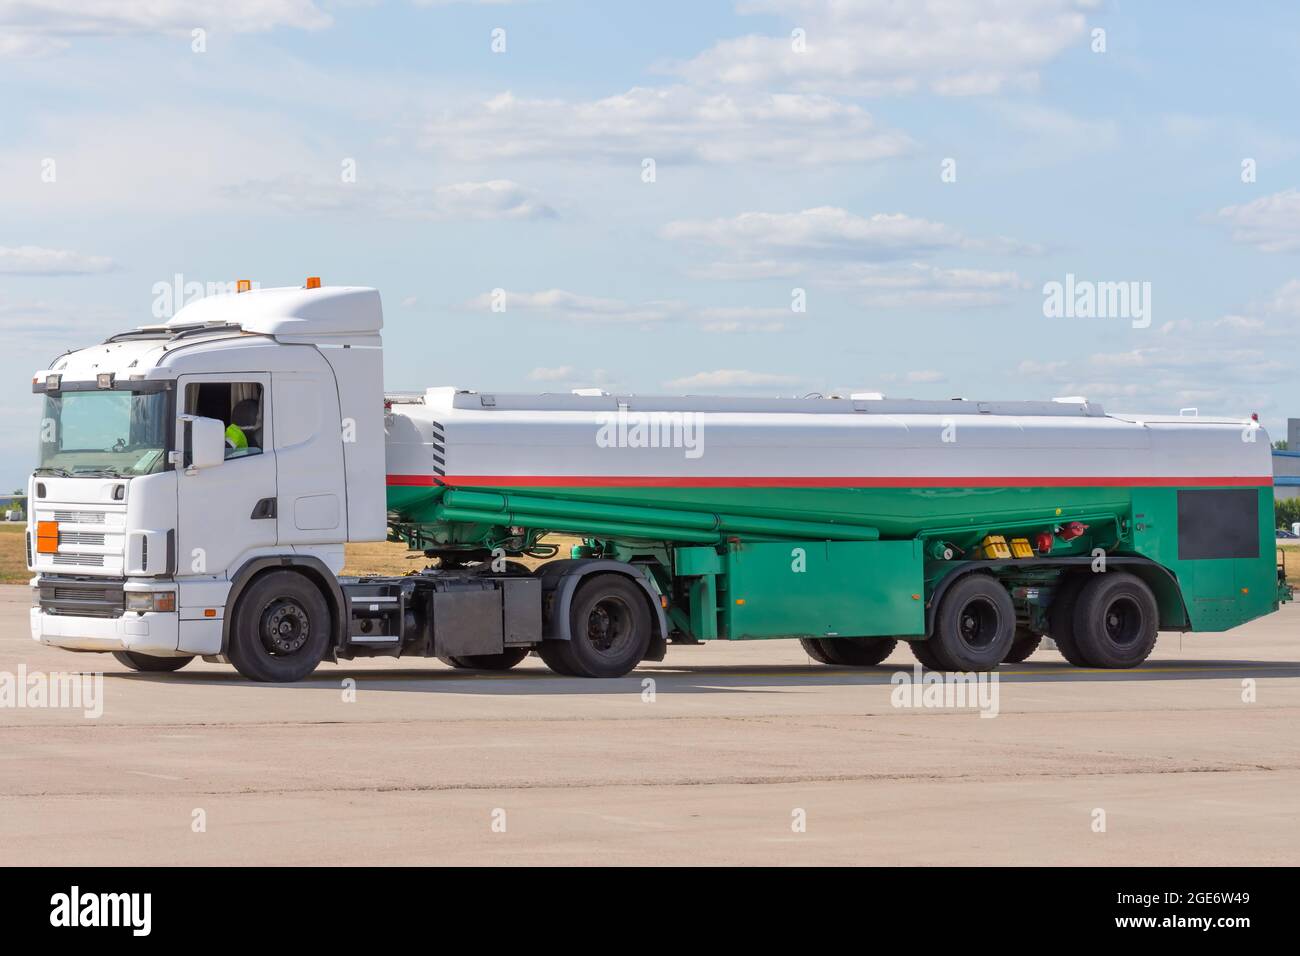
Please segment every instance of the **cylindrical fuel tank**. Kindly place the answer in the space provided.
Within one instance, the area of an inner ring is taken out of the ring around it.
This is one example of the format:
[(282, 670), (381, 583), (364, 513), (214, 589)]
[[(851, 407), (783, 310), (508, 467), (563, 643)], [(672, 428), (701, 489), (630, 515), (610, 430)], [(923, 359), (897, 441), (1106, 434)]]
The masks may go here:
[[(499, 518), (498, 523), (574, 529), (574, 513), (602, 526), (647, 527), (658, 514), (700, 513), (718, 520), (676, 519), (655, 529), (692, 528), (706, 540), (714, 533), (745, 538), (834, 537), (825, 527), (847, 525), (840, 537), (909, 537), (936, 527), (1060, 518), (1081, 513), (1126, 515), (1137, 488), (1259, 487), (1271, 484), (1270, 442), (1264, 430), (1248, 419), (1115, 415), (1083, 400), (1030, 402), (930, 401), (853, 398), (765, 399), (552, 394), (534, 395), (493, 394), (440, 387), (417, 395), (390, 395), (386, 418), (389, 512), (411, 525)], [(485, 493), (475, 497), (443, 500), (450, 488)]]

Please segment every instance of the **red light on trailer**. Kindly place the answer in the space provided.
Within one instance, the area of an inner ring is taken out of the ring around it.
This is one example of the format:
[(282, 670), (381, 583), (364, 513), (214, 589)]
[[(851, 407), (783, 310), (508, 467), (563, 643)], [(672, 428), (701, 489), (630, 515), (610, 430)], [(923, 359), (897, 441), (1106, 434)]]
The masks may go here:
[(313, 277), (315, 276), (306, 278), (305, 289), (317, 289), (321, 287), (321, 281), (320, 277)]
[(1257, 422), (1259, 421), (1259, 416), (1257, 412), (1256, 413), (1252, 413), (1251, 418), (1252, 421)]
[(1035, 550), (1041, 554), (1047, 554), (1051, 552), (1054, 540), (1052, 532), (1041, 532), (1036, 535), (1035, 544)]
[(1079, 537), (1087, 530), (1089, 525), (1075, 521), (1067, 523), (1058, 533), (1058, 537), (1063, 541), (1069, 541)]

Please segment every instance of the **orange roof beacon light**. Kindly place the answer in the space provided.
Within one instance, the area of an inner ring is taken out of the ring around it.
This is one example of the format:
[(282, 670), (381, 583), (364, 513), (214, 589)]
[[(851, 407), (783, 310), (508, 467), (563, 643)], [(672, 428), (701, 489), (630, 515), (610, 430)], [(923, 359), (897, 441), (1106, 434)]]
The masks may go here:
[(242, 293), (250, 291), (252, 286), (251, 280), (245, 279), (241, 279), (237, 281), (237, 293)]
[(306, 279), (305, 288), (308, 289), (317, 289), (321, 287), (321, 278), (313, 276)]

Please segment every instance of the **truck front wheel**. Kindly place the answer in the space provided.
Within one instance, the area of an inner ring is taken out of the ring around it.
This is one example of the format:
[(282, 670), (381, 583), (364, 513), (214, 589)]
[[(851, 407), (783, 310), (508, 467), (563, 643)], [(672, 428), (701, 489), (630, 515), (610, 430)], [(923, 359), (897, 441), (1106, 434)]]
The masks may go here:
[(1007, 656), (1015, 636), (1016, 622), (1015, 608), (1008, 590), (996, 579), (986, 574), (974, 573), (959, 580), (944, 594), (935, 616), (934, 633), (927, 643), (941, 669), (957, 671), (985, 671), (998, 667)]
[(1080, 653), (1090, 665), (1101, 668), (1130, 668), (1144, 662), (1154, 647), (1158, 632), (1158, 606), (1151, 589), (1139, 578), (1129, 573), (1108, 572), (1095, 576), (1081, 591), (1074, 609), (1073, 634)]
[[(573, 599), (570, 611), (570, 640), (545, 642), (542, 647), (542, 657), (556, 672), (595, 678), (621, 677), (633, 670), (644, 658), (651, 640), (652, 622), (646, 596), (636, 584), (618, 574), (598, 574), (581, 583)], [(550, 663), (553, 658), (560, 666)]]
[(323, 595), (306, 577), (293, 571), (273, 571), (257, 578), (239, 598), (231, 628), (228, 656), (240, 674), (251, 680), (266, 682), (293, 682), (303, 679), (315, 670), (328, 646), (331, 623), (330, 612)]
[(112, 656), (121, 663), (133, 671), (146, 672), (173, 672), (183, 667), (193, 660), (193, 656), (169, 657), (158, 657), (130, 651), (112, 652)]

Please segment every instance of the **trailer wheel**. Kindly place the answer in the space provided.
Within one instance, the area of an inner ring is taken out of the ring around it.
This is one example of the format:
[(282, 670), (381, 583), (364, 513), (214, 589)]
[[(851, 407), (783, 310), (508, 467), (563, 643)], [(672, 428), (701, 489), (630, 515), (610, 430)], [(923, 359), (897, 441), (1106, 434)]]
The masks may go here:
[(982, 573), (974, 573), (959, 580), (945, 593), (935, 616), (934, 634), (927, 642), (941, 670), (980, 671), (996, 668), (1005, 659), (1015, 635), (1016, 622), (1015, 609), (1009, 593), (997, 579)]
[(635, 584), (620, 575), (598, 573), (579, 586), (570, 609), (570, 640), (557, 642), (554, 650), (561, 660), (577, 677), (621, 677), (633, 670), (645, 657), (651, 637), (652, 623), (645, 596)]
[(818, 639), (800, 638), (799, 643), (809, 657), (822, 664), (830, 665), (832, 662), (830, 658), (822, 647), (822, 642)]
[(1004, 663), (1014, 664), (1023, 662), (1031, 656), (1038, 648), (1042, 640), (1042, 635), (1030, 631), (1024, 628), (1018, 628), (1015, 633), (1015, 637), (1005, 658)]
[(470, 669), (500, 671), (509, 670), (524, 660), (528, 655), (530, 648), (509, 648), (498, 654), (491, 654), (438, 657), (439, 660), (457, 669)]
[(1131, 668), (1145, 661), (1154, 647), (1158, 633), (1158, 606), (1152, 591), (1141, 579), (1129, 573), (1108, 572), (1098, 575), (1083, 588), (1074, 609), (1074, 635), (1079, 651), (1091, 666), (1103, 668)]
[(842, 637), (822, 639), (818, 641), (828, 660), (824, 663), (841, 666), (862, 667), (878, 665), (892, 653), (898, 643), (896, 639), (884, 637), (865, 637), (855, 638)]
[(933, 637), (929, 640), (915, 641), (908, 641), (907, 646), (918, 664), (933, 671), (943, 671), (943, 665), (939, 663), (939, 658), (934, 656)]
[(280, 570), (267, 573), (257, 578), (241, 595), (236, 608), (228, 650), (228, 656), (240, 674), (251, 680), (266, 682), (294, 682), (311, 674), (320, 662), (329, 643), (331, 616), (323, 595), (307, 578), (297, 572)]
[(112, 656), (118, 661), (133, 671), (144, 672), (173, 672), (180, 669), (193, 660), (193, 656), (175, 657), (159, 657), (130, 651), (112, 652)]
[(1075, 639), (1074, 613), (1078, 598), (1085, 585), (1089, 583), (1087, 576), (1076, 574), (1064, 578), (1058, 588), (1057, 593), (1049, 609), (1049, 633), (1063, 657), (1073, 666), (1084, 667), (1091, 666), (1081, 652)]

